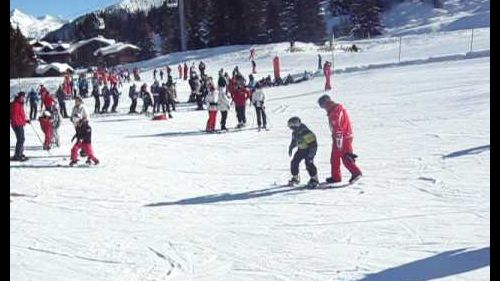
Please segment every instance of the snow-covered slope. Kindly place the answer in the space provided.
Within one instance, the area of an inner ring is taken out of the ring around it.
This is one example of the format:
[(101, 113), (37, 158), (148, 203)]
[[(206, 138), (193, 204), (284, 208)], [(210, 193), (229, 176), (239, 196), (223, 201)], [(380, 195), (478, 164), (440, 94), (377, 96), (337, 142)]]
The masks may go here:
[(443, 4), (443, 9), (436, 9), (429, 3), (418, 0), (411, 0), (396, 5), (389, 11), (383, 14), (383, 24), (388, 35), (399, 35), (423, 33), (442, 31), (448, 31), (464, 29), (490, 27), (490, 0), (442, 0)]
[(122, 10), (127, 10), (131, 12), (143, 11), (147, 12), (148, 11), (153, 7), (158, 7), (162, 5), (165, 0), (122, 0), (121, 2), (112, 5), (103, 9), (103, 10), (108, 11)]
[[(409, 65), (365, 70), (362, 66), (387, 64), (397, 59), (397, 46), (390, 40), (365, 40), (362, 53), (336, 52), (336, 69), (354, 69), (333, 75), (333, 98), (347, 106), (354, 128), (354, 149), (364, 176), (355, 186), (334, 190), (301, 190), (278, 186), (289, 178), (288, 146), (291, 134), (285, 123), (292, 116), (298, 116), (318, 135), (319, 149), (315, 159), (321, 179), (329, 176), (331, 137), (325, 113), (317, 105), (317, 98), (324, 93), (322, 76), (300, 84), (266, 89), (266, 109), (271, 131), (255, 132), (255, 114), (252, 107), (247, 108), (248, 130), (223, 134), (204, 134), (208, 112), (194, 110), (194, 105), (186, 104), (189, 86), (185, 80), (177, 81), (179, 103), (172, 119), (163, 122), (126, 114), (131, 101), (127, 97), (128, 83), (124, 86), (117, 115), (91, 116), (93, 146), (102, 166), (90, 168), (67, 168), (69, 155), (74, 128), (66, 118), (59, 129), (63, 146), (48, 153), (42, 150), (36, 133), (41, 134), (38, 122), (25, 126), (28, 162), (10, 164), (10, 192), (29, 196), (10, 196), (10, 280), (60, 281), (70, 280), (329, 280), (338, 281), (369, 280), (490, 280), (490, 90), (489, 29), (478, 30), (474, 54), (481, 54), (479, 58), (457, 56), (468, 52), (467, 38), (460, 31), (411, 36), (403, 58)], [(137, 64), (143, 69), (141, 82), (152, 83), (152, 69), (170, 64), (177, 78), (176, 63), (205, 61), (209, 74), (215, 75), (222, 66), (229, 73), (236, 63), (245, 75), (249, 74), (248, 52), (251, 46), (232, 46), (173, 54)], [(284, 74), (316, 69), (317, 50), (310, 45), (297, 43), (305, 52), (285, 53), (286, 43), (257, 46), (257, 78), (272, 73), (272, 57), (279, 53)], [(63, 78), (11, 79), (11, 90), (26, 89), (44, 83), (52, 93)], [(227, 120), (230, 128), (237, 123), (233, 108)], [(92, 98), (84, 100), (88, 110), (93, 108)], [(16, 142), (11, 129), (11, 155)], [(302, 181), (308, 179), (305, 169), (301, 166)], [(435, 56), (443, 61), (430, 63), (429, 58)], [(350, 175), (344, 169), (344, 182)], [(322, 53), (325, 60), (330, 53)]]
[(18, 26), (25, 37), (30, 38), (38, 39), (42, 38), (51, 31), (59, 29), (63, 25), (69, 21), (49, 15), (44, 16), (36, 18), (36, 17), (26, 14), (17, 9), (13, 9), (10, 14), (10, 20), (14, 28)]

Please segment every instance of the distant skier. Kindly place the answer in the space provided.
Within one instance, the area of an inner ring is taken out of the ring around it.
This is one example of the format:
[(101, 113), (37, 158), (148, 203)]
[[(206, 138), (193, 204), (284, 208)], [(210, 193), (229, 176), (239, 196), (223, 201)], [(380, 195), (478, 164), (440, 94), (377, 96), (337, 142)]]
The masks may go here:
[(155, 68), (153, 72), (154, 81), (155, 80), (157, 80), (156, 76), (157, 74), (157, 69)]
[(111, 94), (113, 99), (113, 103), (111, 111), (112, 113), (116, 113), (117, 112), (116, 109), (118, 105), (119, 101), (119, 97), (121, 94), (117, 88), (116, 84), (114, 84), (111, 89)]
[(90, 165), (93, 161), (95, 165), (99, 164), (99, 160), (95, 157), (92, 146), (91, 141), (91, 133), (92, 131), (90, 126), (89, 126), (87, 118), (77, 115), (74, 119), (77, 125), (76, 128), (76, 133), (72, 139), (73, 142), (76, 138), (76, 142), (73, 146), (71, 150), (71, 157), (70, 166), (74, 166), (78, 161), (78, 150), (83, 149), (87, 158), (88, 156), (86, 163)]
[(200, 61), (199, 66), (200, 76), (203, 76), (201, 77), (205, 76), (205, 72), (206, 66), (203, 62), (204, 61)]
[(59, 108), (60, 112), (63, 117), (64, 118), (68, 118), (68, 115), (65, 102), (65, 93), (64, 93), (62, 85), (61, 85), (56, 92), (56, 96), (59, 104)]
[(182, 66), (180, 63), (178, 66), (179, 79), (182, 79)]
[(102, 93), (104, 101), (104, 104), (100, 113), (107, 113), (110, 105), (111, 96), (111, 92), (109, 89), (107, 84), (104, 84), (103, 88), (102, 89)]
[(28, 100), (30, 104), (30, 120), (36, 120), (37, 118), (37, 111), (38, 103), (40, 100), (39, 94), (32, 88), (28, 94)]
[(292, 131), (292, 139), (289, 148), (289, 156), (292, 156), (293, 149), (296, 147), (298, 148), (291, 161), (291, 171), (292, 177), (289, 182), (290, 187), (300, 183), (299, 170), (299, 165), (302, 160), (305, 160), (306, 168), (310, 177), (308, 184), (308, 187), (313, 188), (319, 184), (316, 166), (314, 164), (314, 160), (317, 150), (317, 142), (315, 134), (305, 125), (301, 121), (299, 117), (293, 117), (288, 120), (288, 126)]
[(318, 101), (320, 107), (326, 110), (328, 116), (333, 140), (331, 156), (331, 176), (325, 180), (329, 183), (336, 183), (341, 182), (341, 175), (340, 162), (341, 158), (345, 167), (350, 171), (352, 175), (348, 183), (353, 183), (359, 179), (362, 175), (361, 171), (354, 162), (358, 155), (353, 153), (352, 143), (353, 137), (351, 125), (349, 116), (342, 104), (333, 102), (328, 95), (322, 95)]
[(44, 150), (50, 150), (51, 148), (51, 144), (53, 136), (53, 121), (51, 117), (51, 112), (47, 110), (45, 110), (42, 115), (42, 116), (39, 117), (39, 123), (42, 130), (45, 136), (43, 147)]
[(323, 68), (323, 72), (325, 77), (325, 91), (327, 91), (331, 89), (332, 88), (331, 85), (331, 65), (329, 61), (326, 61)]
[(153, 84), (151, 85), (150, 90), (151, 93), (153, 97), (153, 113), (161, 112), (160, 111), (160, 102), (159, 98), (160, 94), (160, 87), (159, 82), (155, 80)]
[(30, 120), (27, 120), (26, 115), (24, 110), (25, 96), (25, 92), (18, 92), (14, 100), (10, 105), (10, 120), (11, 126), (16, 136), (16, 140), (15, 153), (11, 160), (16, 161), (25, 161), (29, 159), (24, 155), (24, 144), (25, 140), (24, 127), (26, 123), (30, 123)]
[(100, 92), (99, 85), (96, 83), (94, 86), (93, 84), (92, 95), (93, 96), (95, 101), (94, 106), (94, 113), (99, 113), (100, 111)]
[(164, 73), (162, 69), (161, 68), (159, 72), (160, 76), (160, 80), (163, 80)]
[(248, 59), (252, 61), (255, 59), (255, 49), (253, 48), (250, 49), (250, 54)]
[(188, 78), (188, 68), (187, 63), (184, 63), (184, 69), (183, 67), (184, 80), (187, 80)]
[(141, 87), (140, 91), (140, 95), (143, 101), (143, 108), (141, 112), (142, 113), (148, 114), (148, 110), (149, 106), (152, 106), (152, 99), (153, 99), (151, 94), (147, 89), (147, 85), (145, 82)]
[(257, 83), (254, 91), (251, 97), (252, 103), (254, 106), (256, 110), (258, 129), (260, 132), (261, 128), (261, 124), (263, 129), (267, 129), (266, 122), (265, 106), (264, 105), (265, 99), (265, 95), (262, 89), (262, 86), (258, 83)]
[(218, 105), (216, 97), (215, 89), (212, 84), (208, 83), (208, 93), (206, 97), (207, 108), (208, 110), (209, 116), (206, 127), (206, 131), (209, 132), (213, 132), (215, 131), (215, 127), (217, 114)]
[(136, 111), (137, 101), (139, 95), (136, 89), (136, 85), (135, 83), (131, 85), (129, 89), (129, 97), (131, 100), (131, 104), (130, 108), (129, 113), (139, 113)]
[[(221, 123), (220, 121), (221, 130), (227, 130), (226, 125), (226, 121), (228, 113), (230, 109), (230, 102), (224, 87), (221, 87), (221, 83), (219, 83), (218, 95), (217, 104), (217, 108), (221, 113)], [(225, 80), (222, 74), (219, 78), (219, 82), (221, 79)]]
[(237, 128), (241, 128), (245, 126), (246, 126), (246, 100), (250, 98), (250, 93), (245, 87), (238, 85), (235, 90), (234, 89), (231, 93), (231, 97), (235, 105), (238, 123)]
[(321, 70), (322, 68), (322, 57), (319, 53), (318, 55), (318, 70)]
[(251, 61), (252, 65), (252, 73), (254, 74), (258, 73), (256, 71), (256, 65), (255, 60), (253, 60)]
[(167, 107), (169, 112), (170, 112), (170, 108), (172, 108), (172, 111), (176, 111), (176, 101), (177, 95), (176, 88), (171, 75), (168, 75), (166, 86), (167, 86)]

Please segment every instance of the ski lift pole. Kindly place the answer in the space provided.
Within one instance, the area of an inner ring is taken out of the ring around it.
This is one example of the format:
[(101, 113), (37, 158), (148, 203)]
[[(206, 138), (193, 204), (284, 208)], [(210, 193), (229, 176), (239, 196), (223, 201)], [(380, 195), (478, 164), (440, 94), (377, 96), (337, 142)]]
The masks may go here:
[(399, 40), (399, 50), (398, 59), (398, 63), (400, 63), (401, 59), (400, 60), (401, 56), (401, 46), (402, 38), (400, 35)]
[(474, 29), (472, 29), (471, 34), (470, 50), (469, 52), (472, 52), (473, 45), (474, 33)]

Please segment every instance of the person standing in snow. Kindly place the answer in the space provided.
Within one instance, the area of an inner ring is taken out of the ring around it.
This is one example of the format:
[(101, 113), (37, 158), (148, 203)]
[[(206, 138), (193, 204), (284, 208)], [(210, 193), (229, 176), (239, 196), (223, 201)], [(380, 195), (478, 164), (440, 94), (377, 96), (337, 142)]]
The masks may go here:
[(92, 95), (94, 97), (95, 103), (94, 109), (94, 113), (100, 113), (100, 91), (98, 83), (96, 78), (96, 83), (94, 86), (93, 84)]
[(178, 68), (179, 79), (182, 79), (182, 65), (180, 64), (179, 63)]
[(38, 103), (40, 100), (38, 93), (32, 88), (30, 92), (28, 94), (28, 100), (30, 104), (30, 120), (36, 120), (37, 118), (37, 109)]
[(247, 87), (250, 91), (252, 94), (255, 90), (255, 87), (256, 83), (254, 78), (252, 74), (249, 75), (249, 80), (247, 86)]
[[(221, 113), (221, 123), (220, 121), (221, 130), (227, 130), (226, 125), (227, 116), (230, 109), (230, 102), (224, 87), (219, 86), (222, 85), (219, 83), (218, 95), (217, 104), (217, 108)], [(221, 75), (219, 78), (219, 81), (221, 77), (224, 79)]]
[(117, 86), (118, 85), (114, 84), (111, 89), (112, 99), (113, 97), (113, 103), (111, 111), (112, 113), (116, 113), (117, 112), (116, 109), (118, 105), (119, 101), (119, 97), (121, 94), (117, 88)]
[(129, 89), (129, 97), (131, 100), (131, 104), (130, 108), (129, 113), (137, 113), (136, 108), (137, 104), (138, 94), (136, 89), (136, 85), (135, 83), (131, 85)]
[(187, 63), (184, 63), (184, 67), (183, 71), (184, 73), (183, 72), (184, 76), (184, 80), (187, 80), (188, 78), (188, 68)]
[(253, 60), (251, 61), (252, 65), (252, 73), (254, 74), (258, 73), (256, 71), (256, 65), (255, 60)]
[[(88, 122), (90, 118), (90, 116), (86, 108), (84, 105), (83, 99), (80, 97), (76, 97), (75, 100), (75, 104), (72, 110), (70, 121), (72, 122), (75, 128), (75, 130), (77, 130), (78, 122), (82, 119), (80, 118), (85, 118)], [(85, 151), (83, 150), (79, 152), (81, 156), (85, 156)], [(107, 86), (105, 83), (105, 87), (107, 88)], [(109, 105), (109, 100), (108, 102), (108, 107)]]
[(156, 76), (157, 72), (157, 71), (156, 67), (153, 72), (153, 76), (154, 80), (157, 80)]
[(60, 112), (63, 117), (64, 118), (68, 118), (68, 116), (65, 101), (65, 96), (62, 85), (61, 84), (56, 92), (56, 96), (59, 104)]
[(40, 111), (43, 111), (44, 106), (46, 110), (52, 111), (52, 108), (56, 102), (54, 98), (48, 91), (44, 86), (45, 85), (40, 85), (40, 89), (39, 91), (42, 103), (41, 102), (41, 107)]
[(322, 68), (322, 57), (319, 53), (318, 55), (318, 70), (321, 70)]
[(100, 113), (107, 113), (110, 105), (111, 96), (111, 92), (108, 87), (107, 83), (105, 83), (102, 89), (102, 93), (104, 101), (104, 104), (102, 109)]
[(24, 127), (26, 123), (30, 123), (30, 120), (27, 120), (26, 115), (24, 110), (25, 98), (25, 92), (18, 92), (14, 100), (10, 105), (10, 120), (11, 126), (16, 136), (16, 140), (15, 153), (11, 160), (18, 161), (25, 161), (29, 159), (24, 155), (24, 142), (25, 140)]
[(159, 82), (155, 80), (153, 84), (151, 85), (150, 90), (151, 93), (153, 97), (153, 113), (161, 112), (160, 111), (160, 104), (159, 99), (160, 91), (159, 93), (160, 87)]
[(326, 61), (323, 68), (323, 72), (325, 77), (325, 91), (327, 91), (331, 89), (331, 81), (330, 83), (331, 75), (331, 65), (329, 61)]
[(143, 113), (148, 114), (148, 110), (149, 106), (152, 106), (152, 97), (151, 93), (147, 91), (147, 84), (145, 83), (141, 86), (140, 95), (143, 101), (143, 110), (140, 112)]
[(331, 176), (325, 180), (329, 183), (335, 183), (342, 182), (340, 164), (341, 158), (344, 165), (350, 172), (352, 175), (348, 183), (353, 183), (359, 179), (362, 175), (361, 171), (355, 162), (357, 155), (353, 153), (352, 143), (353, 139), (353, 134), (349, 116), (346, 110), (342, 104), (333, 102), (328, 95), (324, 95), (319, 98), (318, 102), (319, 106), (327, 112), (328, 117), (333, 140), (331, 156), (330, 163), (331, 161)]
[(231, 97), (235, 105), (237, 116), (238, 123), (237, 128), (241, 128), (245, 126), (246, 124), (246, 102), (250, 97), (250, 93), (244, 86), (238, 85), (235, 90), (234, 89), (231, 93)]
[(292, 139), (288, 149), (289, 156), (292, 156), (293, 150), (296, 146), (298, 148), (291, 161), (291, 171), (292, 177), (289, 182), (290, 186), (300, 183), (299, 170), (299, 165), (302, 160), (305, 160), (306, 168), (310, 177), (308, 184), (310, 188), (316, 187), (319, 183), (316, 166), (314, 164), (314, 160), (317, 150), (317, 142), (315, 134), (304, 124), (301, 121), (299, 117), (293, 117), (288, 120), (288, 126), (292, 131)]
[(53, 136), (52, 134), (53, 132), (53, 120), (51, 119), (51, 115), (50, 111), (46, 110), (41, 114), (43, 115), (39, 117), (39, 123), (42, 130), (45, 136), (43, 147), (44, 150), (50, 150), (51, 148), (51, 144)]
[(52, 126), (52, 133), (53, 138), (52, 139), (52, 143), (54, 143), (58, 148), (60, 145), (60, 139), (58, 131), (59, 127), (60, 127), (61, 119), (62, 118), (59, 112), (56, 107), (56, 109), (52, 114), (52, 121), (53, 119)]
[(91, 134), (92, 130), (88, 123), (88, 119), (87, 119), (78, 115), (74, 119), (76, 123), (76, 133), (72, 139), (72, 143), (76, 138), (76, 142), (73, 146), (71, 150), (71, 157), (70, 166), (74, 166), (78, 161), (78, 152), (81, 148), (88, 157), (86, 163), (90, 165), (93, 161), (95, 165), (99, 164), (99, 160), (95, 157), (92, 146), (91, 141)]
[(201, 77), (205, 76), (205, 71), (206, 67), (204, 63), (202, 62), (204, 61), (200, 61), (199, 66), (200, 75)]
[(266, 122), (265, 106), (264, 105), (265, 99), (265, 95), (259, 82), (256, 85), (256, 89), (251, 96), (252, 103), (254, 106), (256, 110), (258, 128), (259, 132), (261, 128), (261, 124), (263, 129), (267, 129)]
[(209, 113), (209, 117), (207, 122), (206, 129), (207, 132), (215, 132), (216, 116), (217, 118), (218, 102), (217, 104), (215, 89), (212, 84), (209, 84), (208, 89), (208, 93), (205, 100), (206, 100), (208, 113)]
[(161, 106), (163, 114), (166, 114), (168, 111), (169, 118), (173, 117), (172, 116), (170, 112), (170, 108), (168, 102), (168, 94), (167, 85), (166, 83), (162, 83), (162, 84), (159, 88), (159, 103)]
[(160, 76), (160, 80), (163, 80), (163, 77), (164, 73), (162, 69), (161, 68), (159, 72)]

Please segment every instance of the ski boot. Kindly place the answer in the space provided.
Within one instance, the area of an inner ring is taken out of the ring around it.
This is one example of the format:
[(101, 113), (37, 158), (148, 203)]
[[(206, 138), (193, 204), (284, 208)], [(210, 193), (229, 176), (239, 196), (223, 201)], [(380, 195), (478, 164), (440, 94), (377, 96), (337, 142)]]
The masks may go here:
[(330, 184), (342, 182), (339, 180), (333, 180), (333, 178), (331, 177), (328, 178), (327, 177), (325, 181)]
[(69, 164), (69, 166), (73, 167), (78, 161), (79, 160), (71, 160)]
[(311, 178), (308, 183), (306, 187), (307, 188), (312, 188), (310, 189), (318, 187), (319, 183), (318, 177), (317, 175), (312, 177)]
[(293, 177), (289, 180), (288, 184), (289, 186), (293, 186), (300, 183), (300, 179), (299, 175), (294, 175), (296, 176), (291, 176)]
[(358, 173), (360, 174), (353, 174), (350, 179), (349, 182), (349, 184), (353, 184), (354, 183), (360, 179), (362, 175), (362, 173)]

